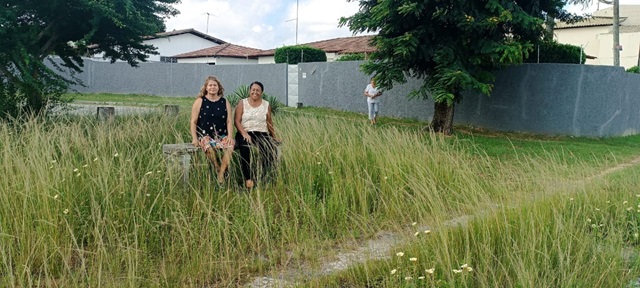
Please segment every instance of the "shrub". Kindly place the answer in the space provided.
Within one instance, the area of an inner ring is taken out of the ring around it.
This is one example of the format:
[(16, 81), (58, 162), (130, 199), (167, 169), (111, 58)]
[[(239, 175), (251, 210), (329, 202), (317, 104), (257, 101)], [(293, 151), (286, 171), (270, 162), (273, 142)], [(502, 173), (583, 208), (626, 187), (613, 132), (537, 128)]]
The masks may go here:
[(345, 54), (340, 56), (336, 61), (356, 61), (365, 60), (365, 58), (366, 58), (364, 53), (352, 53), (350, 54)]
[(323, 50), (307, 46), (285, 46), (276, 49), (274, 57), (276, 63), (280, 63), (295, 64), (306, 62), (327, 62), (326, 54)]
[[(248, 97), (249, 93), (249, 87), (246, 85), (241, 85), (230, 95), (226, 97), (232, 107), (236, 107), (240, 100)], [(263, 98), (270, 103), (271, 109), (274, 114), (282, 107), (285, 105), (274, 96), (270, 95), (266, 93), (263, 93)]]
[[(543, 42), (538, 45), (534, 46), (534, 50), (530, 52), (528, 56), (524, 61), (526, 63), (574, 63), (584, 64), (586, 60), (586, 54), (581, 52), (581, 47), (573, 45), (558, 43), (554, 41), (552, 42)], [(538, 54), (540, 58), (538, 62)]]
[(24, 106), (24, 99), (20, 95), (17, 87), (12, 83), (0, 79), (0, 119), (17, 118), (21, 110), (22, 106)]
[(640, 66), (634, 66), (626, 70), (626, 72), (640, 74)]

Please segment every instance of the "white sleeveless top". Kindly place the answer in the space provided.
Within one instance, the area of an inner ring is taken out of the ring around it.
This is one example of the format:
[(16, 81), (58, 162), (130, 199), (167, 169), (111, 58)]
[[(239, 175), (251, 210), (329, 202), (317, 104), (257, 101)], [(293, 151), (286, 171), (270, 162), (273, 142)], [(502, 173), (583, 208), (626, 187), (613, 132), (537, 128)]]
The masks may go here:
[(257, 107), (252, 107), (249, 103), (247, 97), (241, 101), (243, 101), (243, 112), (241, 122), (243, 128), (247, 131), (264, 132), (268, 132), (266, 119), (269, 105), (269, 102), (263, 99), (261, 105)]

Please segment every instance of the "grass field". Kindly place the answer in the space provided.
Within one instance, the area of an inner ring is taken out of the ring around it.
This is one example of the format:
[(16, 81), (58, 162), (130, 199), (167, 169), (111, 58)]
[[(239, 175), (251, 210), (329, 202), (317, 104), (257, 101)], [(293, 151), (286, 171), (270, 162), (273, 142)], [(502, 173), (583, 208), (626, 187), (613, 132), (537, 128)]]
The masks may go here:
[[(459, 126), (452, 138), (421, 132), (423, 122), (384, 118), (373, 128), (363, 115), (312, 108), (284, 110), (273, 119), (285, 146), (275, 180), (249, 192), (239, 186), (237, 164), (227, 185), (217, 186), (200, 156), (186, 190), (179, 184), (180, 175), (166, 166), (161, 151), (161, 144), (189, 142), (187, 108), (177, 118), (155, 115), (118, 117), (112, 122), (100, 122), (91, 117), (33, 119), (20, 124), (0, 124), (0, 287), (234, 287), (252, 283), (256, 277), (269, 277), (309, 287), (637, 287), (640, 268), (638, 252), (640, 216), (640, 167), (633, 165), (608, 173), (602, 172), (640, 157), (640, 136), (600, 139), (558, 137), (485, 131)], [(317, 273), (324, 263), (379, 237), (383, 231), (400, 239), (387, 255), (332, 273)]]

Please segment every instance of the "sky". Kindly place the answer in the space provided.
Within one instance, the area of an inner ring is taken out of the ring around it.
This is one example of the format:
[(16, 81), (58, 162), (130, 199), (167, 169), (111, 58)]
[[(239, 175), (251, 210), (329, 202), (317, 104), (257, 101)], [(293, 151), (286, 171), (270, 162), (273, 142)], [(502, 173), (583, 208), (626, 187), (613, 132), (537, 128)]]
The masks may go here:
[(261, 49), (271, 49), (296, 44), (296, 17), (298, 22), (297, 37), (298, 43), (304, 43), (341, 37), (354, 36), (346, 27), (338, 28), (339, 17), (347, 17), (356, 13), (359, 8), (358, 1), (348, 2), (344, 0), (299, 0), (298, 5), (296, 0), (182, 0), (182, 3), (173, 6), (179, 10), (180, 14), (165, 21), (167, 31), (186, 29), (191, 28), (233, 44)]
[[(338, 27), (338, 21), (340, 17), (347, 17), (356, 13), (359, 8), (359, 1), (333, 0), (184, 0), (179, 4), (174, 5), (181, 13), (165, 21), (167, 31), (187, 29), (191, 28), (233, 44), (260, 49), (271, 49), (291, 45), (299, 44), (341, 37), (347, 37), (355, 35), (346, 27)], [(569, 11), (577, 14), (592, 13), (598, 6), (594, 3), (585, 8), (581, 6), (575, 6), (567, 7)], [(640, 5), (640, 0), (619, 0), (621, 5)], [(600, 10), (610, 5), (599, 4)]]

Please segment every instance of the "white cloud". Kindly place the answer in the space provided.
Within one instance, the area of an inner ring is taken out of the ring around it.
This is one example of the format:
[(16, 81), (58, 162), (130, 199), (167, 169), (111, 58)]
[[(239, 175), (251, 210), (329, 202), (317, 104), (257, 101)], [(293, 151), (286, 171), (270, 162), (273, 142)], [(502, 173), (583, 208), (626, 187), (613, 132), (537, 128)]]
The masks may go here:
[[(182, 0), (181, 4), (174, 5), (181, 13), (176, 17), (171, 18), (166, 21), (167, 31), (192, 28), (231, 43), (261, 49), (269, 49), (296, 44), (296, 21), (286, 21), (296, 18), (296, 0), (290, 0), (283, 1), (277, 0)], [(298, 18), (298, 43), (305, 43), (333, 38), (352, 36), (351, 32), (346, 27), (338, 28), (338, 18), (352, 15), (358, 11), (358, 1), (348, 2), (344, 0), (299, 0)]]

